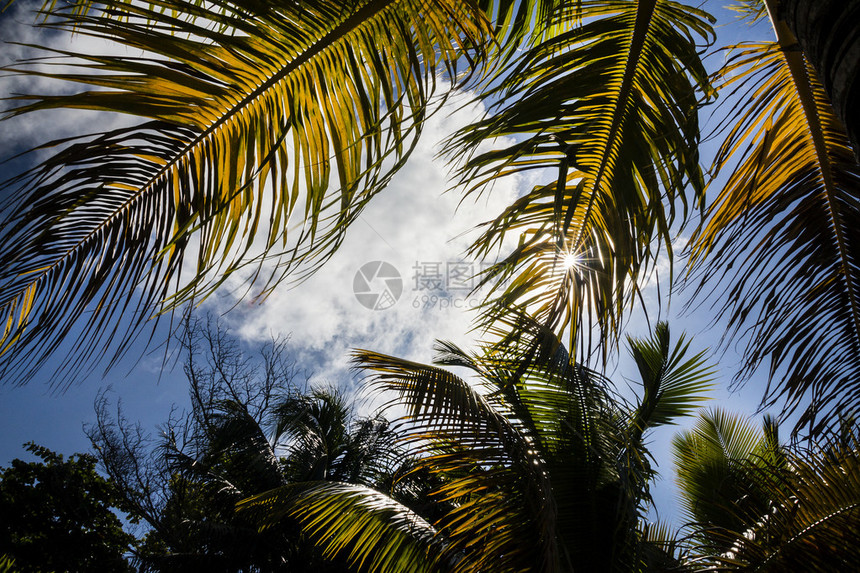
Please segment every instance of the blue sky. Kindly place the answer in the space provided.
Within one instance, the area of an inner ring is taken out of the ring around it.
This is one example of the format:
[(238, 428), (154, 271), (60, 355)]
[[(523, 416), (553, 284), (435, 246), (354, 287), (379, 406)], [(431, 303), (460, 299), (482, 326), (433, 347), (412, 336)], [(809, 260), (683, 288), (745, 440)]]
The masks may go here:
[[(348, 369), (348, 349), (362, 347), (427, 362), (435, 338), (452, 340), (468, 347), (472, 340), (468, 332), (473, 313), (466, 310), (478, 301), (456, 281), (458, 268), (478, 269), (479, 262), (463, 258), (474, 224), (493, 217), (531, 182), (511, 179), (483, 195), (481, 201), (459, 204), (460, 194), (449, 190), (445, 163), (435, 157), (445, 136), (476, 117), (482, 110), (474, 105), (460, 106), (466, 99), (453, 102), (431, 119), (409, 163), (351, 228), (342, 249), (315, 275), (296, 288), (279, 288), (261, 305), (240, 297), (244, 287), (240, 276), (232, 280), (199, 311), (220, 315), (233, 332), (251, 346), (279, 335), (292, 334), (291, 346), (301, 366), (314, 374), (313, 381), (357, 388), (361, 384)], [(151, 429), (166, 419), (172, 405), (185, 406), (187, 388), (180, 368), (163, 370), (163, 352), (141, 356), (133, 354), (103, 377), (100, 369), (63, 392), (52, 391), (51, 363), (27, 387), (16, 387), (13, 379), (0, 386), (0, 466), (26, 454), (20, 446), (28, 440), (66, 454), (89, 449), (81, 425), (94, 420), (93, 402), (99, 392), (110, 384), (114, 396), (122, 400), (126, 417)], [(694, 349), (715, 348), (723, 328), (710, 326), (711, 314), (705, 307), (692, 314), (680, 315), (683, 299), (663, 300), (659, 317), (657, 291), (653, 287), (645, 292), (652, 320), (668, 318), (673, 332), (692, 335)], [(393, 306), (380, 310), (367, 309), (354, 295), (355, 273), (368, 261), (386, 261), (396, 268), (403, 280), (401, 296)], [(739, 356), (731, 349), (724, 355), (713, 358), (718, 375), (713, 404), (738, 412), (753, 413), (761, 396), (761, 384), (754, 381), (732, 395), (727, 390)], [(663, 477), (654, 490), (660, 516), (677, 519), (668, 444), (677, 428), (662, 428), (653, 435), (652, 449)], [(722, 19), (717, 31), (721, 42), (754, 38), (768, 32), (767, 25), (751, 29), (730, 24), (731, 14), (720, 8), (724, 2), (706, 2), (704, 6)], [(25, 16), (0, 18), (0, 39), (34, 40)], [(41, 134), (43, 124), (35, 125), (26, 119), (5, 124), (6, 141), (29, 139)], [(55, 114), (50, 123), (56, 131), (73, 133), (92, 120), (88, 115)], [(34, 88), (14, 78), (0, 78), (0, 94)], [(640, 316), (630, 321), (629, 332), (644, 336), (648, 329)], [(623, 359), (611, 373), (616, 381), (633, 372)], [(72, 49), (104, 49), (78, 37)], [(3, 47), (0, 57), (4, 62), (16, 56), (17, 48)], [(66, 38), (52, 38), (50, 42), (66, 42)]]

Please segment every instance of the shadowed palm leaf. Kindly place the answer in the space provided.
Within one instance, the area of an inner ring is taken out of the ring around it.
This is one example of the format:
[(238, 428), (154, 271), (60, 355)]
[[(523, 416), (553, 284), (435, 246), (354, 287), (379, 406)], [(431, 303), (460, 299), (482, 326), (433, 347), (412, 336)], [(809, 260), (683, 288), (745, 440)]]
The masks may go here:
[(699, 532), (696, 537), (700, 546), (706, 546), (711, 553), (723, 553), (731, 544), (724, 537), (710, 535), (713, 530), (740, 531), (744, 529), (745, 518), (739, 516), (739, 509), (747, 515), (762, 516), (768, 510), (770, 498), (769, 487), (773, 484), (763, 482), (764, 473), (753, 475), (750, 470), (763, 467), (785, 469), (785, 454), (779, 443), (775, 424), (767, 418), (763, 432), (749, 424), (745, 418), (715, 409), (700, 416), (693, 428), (675, 437), (673, 441), (673, 450), (682, 500), (683, 517), (689, 523), (695, 523)]
[(579, 26), (564, 28), (530, 49), (484, 96), (495, 105), (487, 118), (461, 131), (455, 140), (456, 149), (471, 148), (500, 136), (514, 137), (514, 144), (470, 156), (460, 172), (476, 191), (502, 176), (549, 169), (551, 182), (537, 186), (493, 220), (471, 250), (475, 256), (494, 255), (508, 236), (519, 237), (517, 245), (505, 259), (489, 271), (484, 281), (499, 280), (490, 296), (488, 322), (518, 314), (533, 316), (556, 334), (570, 328), (569, 346), (584, 349), (582, 339), (590, 340), (591, 326), (599, 326), (601, 341), (616, 341), (624, 308), (638, 292), (643, 274), (649, 270), (661, 248), (671, 252), (672, 229), (679, 203), (686, 216), (688, 187), (698, 198), (704, 186), (697, 153), (699, 96), (711, 90), (695, 44), (710, 39), (709, 15), (695, 9), (664, 0), (623, 1), (587, 1), (566, 3), (553, 22), (581, 21)]
[(680, 481), (696, 539), (694, 569), (705, 571), (837, 571), (855, 569), (860, 557), (860, 454), (855, 428), (850, 428), (844, 436), (831, 436), (822, 445), (805, 448), (780, 446), (774, 423), (767, 420), (764, 433), (753, 430), (739, 418), (717, 411), (703, 417), (695, 429), (674, 442)]
[(764, 364), (768, 369), (772, 385), (764, 399), (767, 404), (784, 397), (787, 411), (804, 408), (797, 427), (807, 424), (812, 432), (819, 432), (844, 409), (851, 413), (860, 401), (860, 265), (856, 256), (860, 243), (860, 170), (843, 129), (835, 117), (824, 92), (784, 24), (776, 24), (778, 42), (740, 45), (720, 74), (723, 86), (734, 88), (742, 99), (730, 120), (730, 128), (713, 167), (716, 173), (733, 166), (729, 179), (708, 211), (706, 221), (692, 239), (691, 264), (703, 281), (697, 292), (722, 292), (721, 314), (728, 318), (733, 330), (728, 334), (745, 340), (744, 368), (737, 379), (745, 378)]
[(727, 536), (734, 540), (731, 549), (724, 557), (733, 565), (740, 561), (745, 563), (744, 571), (774, 571), (800, 570), (824, 572), (853, 569), (860, 561), (860, 453), (856, 441), (849, 449), (835, 448), (828, 451), (815, 451), (792, 461), (791, 471), (773, 485), (771, 511), (756, 522), (750, 520), (750, 529)]
[(14, 70), (87, 84), (94, 89), (72, 95), (28, 97), (9, 116), (52, 108), (80, 108), (132, 114), (144, 123), (50, 145), (63, 147), (50, 158), (4, 184), (0, 312), (5, 327), (0, 343), (6, 371), (25, 376), (73, 330), (77, 342), (65, 365), (77, 368), (109, 347), (122, 350), (142, 323), (156, 313), (204, 295), (248, 263), (262, 293), (297, 269), (299, 278), (328, 257), (341, 240), (345, 228), (404, 161), (422, 125), (439, 66), (453, 76), (457, 59), (482, 47), (490, 30), (482, 12), (468, 3), (439, 0), (364, 1), (352, 3), (324, 1), (195, 4), (181, 0), (159, 0), (148, 6), (119, 0), (98, 11), (52, 16), (46, 25), (116, 42), (141, 56), (73, 54), (81, 73), (43, 72), (20, 63)]

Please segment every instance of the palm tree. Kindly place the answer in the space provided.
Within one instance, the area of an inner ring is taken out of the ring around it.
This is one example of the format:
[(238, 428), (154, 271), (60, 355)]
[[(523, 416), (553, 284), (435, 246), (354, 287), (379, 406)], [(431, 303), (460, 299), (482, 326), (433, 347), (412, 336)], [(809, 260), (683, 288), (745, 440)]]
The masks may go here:
[(833, 571), (854, 569), (860, 560), (860, 480), (860, 452), (856, 424), (843, 424), (840, 433), (831, 435), (819, 443), (803, 447), (780, 445), (776, 425), (766, 418), (763, 431), (756, 431), (742, 418), (717, 410), (701, 416), (695, 427), (675, 440), (674, 447), (683, 501), (694, 540), (689, 566), (692, 570), (713, 571)]
[(544, 329), (544, 341), (556, 348), (550, 359), (522, 370), (517, 351), (471, 355), (448, 343), (439, 343), (436, 364), (465, 369), (476, 378), (467, 381), (444, 369), (363, 351), (355, 353), (356, 366), (370, 373), (373, 387), (394, 392), (401, 411), (405, 443), (418, 458), (417, 467), (437, 476), (439, 483), (430, 498), (448, 508), (431, 522), (381, 494), (345, 484), (322, 483), (283, 487), (242, 502), (241, 506), (271, 526), (284, 518), (295, 520), (328, 556), (346, 558), (356, 569), (378, 571), (569, 571), (580, 568), (591, 571), (624, 571), (666, 568), (677, 561), (661, 527), (645, 528), (642, 514), (650, 501), (648, 485), (654, 475), (644, 437), (652, 429), (693, 412), (709, 382), (699, 354), (689, 359), (683, 337), (672, 347), (667, 326), (661, 322), (650, 340), (629, 339), (629, 348), (639, 371), (641, 385), (634, 404), (613, 393), (609, 380), (575, 362), (556, 338)]
[[(681, 500), (684, 522), (696, 524), (696, 544), (706, 556), (725, 553), (733, 543), (716, 532), (723, 531), (745, 531), (747, 515), (761, 517), (769, 511), (771, 502), (770, 484), (762, 481), (764, 468), (771, 472), (782, 472), (788, 469), (786, 458), (787, 453), (779, 440), (777, 425), (772, 418), (766, 417), (762, 429), (755, 428), (744, 418), (719, 409), (713, 409), (699, 416), (693, 428), (674, 437), (672, 446), (681, 495)], [(743, 507), (743, 518), (737, 509)]]
[[(167, 531), (155, 530), (147, 545), (156, 551), (142, 555), (142, 562), (157, 571), (180, 571), (196, 568), (231, 571), (337, 571), (340, 567), (320, 561), (318, 554), (290, 523), (260, 532), (253, 522), (236, 513), (235, 506), (240, 500), (287, 484), (315, 480), (336, 480), (371, 488), (384, 489), (402, 469), (406, 456), (397, 446), (396, 435), (383, 417), (357, 418), (351, 413), (349, 404), (338, 391), (317, 389), (307, 394), (292, 395), (274, 404), (271, 412), (272, 420), (258, 421), (249, 415), (247, 405), (228, 401), (220, 403), (209, 412), (209, 423), (196, 438), (197, 447), (189, 449), (187, 444), (167, 441), (163, 444), (167, 463), (173, 474), (167, 504), (160, 523)], [(267, 422), (275, 427), (270, 438), (262, 426)]]

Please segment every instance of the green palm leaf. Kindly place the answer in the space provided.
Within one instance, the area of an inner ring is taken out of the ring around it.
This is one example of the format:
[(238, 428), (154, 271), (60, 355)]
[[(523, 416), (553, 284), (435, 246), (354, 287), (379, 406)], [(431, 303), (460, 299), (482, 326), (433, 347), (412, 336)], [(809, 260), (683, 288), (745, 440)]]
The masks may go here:
[(443, 0), (271, 3), (207, 3), (205, 7), (182, 0), (158, 0), (149, 7), (120, 0), (99, 11), (52, 17), (45, 25), (113, 41), (143, 56), (77, 54), (80, 73), (43, 73), (19, 64), (14, 71), (86, 84), (93, 89), (63, 96), (20, 96), (24, 103), (6, 114), (11, 116), (54, 108), (81, 108), (130, 114), (143, 120), (136, 126), (47, 145), (60, 148), (52, 157), (4, 184), (0, 311), (4, 327), (0, 345), (6, 371), (24, 378), (73, 331), (77, 341), (65, 366), (73, 370), (110, 347), (122, 350), (143, 322), (186, 301), (202, 299), (232, 273), (250, 264), (262, 295), (293, 271), (299, 279), (326, 259), (340, 243), (344, 230), (405, 160), (421, 126), (438, 67), (454, 75), (457, 59), (482, 47), (490, 29), (482, 13), (470, 4)]
[(643, 370), (645, 393), (638, 408), (627, 410), (607, 379), (574, 363), (556, 336), (532, 322), (540, 346), (554, 349), (542, 363), (530, 358), (523, 368), (522, 353), (529, 351), (529, 344), (503, 349), (492, 344), (483, 354), (469, 355), (450, 343), (439, 343), (436, 363), (467, 368), (479, 376), (472, 384), (443, 369), (366, 352), (356, 354), (358, 366), (371, 372), (375, 387), (398, 393), (394, 402), (406, 408), (403, 431), (414, 448), (418, 465), (442, 477), (445, 483), (434, 492), (438, 499), (456, 506), (434, 525), (446, 539), (446, 555), (463, 554), (461, 565), (476, 570), (566, 570), (573, 565), (594, 570), (630, 570), (636, 562), (673, 561), (660, 544), (644, 541), (636, 529), (648, 500), (648, 481), (653, 477), (642, 435), (647, 429), (690, 413), (707, 382), (700, 354), (687, 360), (688, 344), (682, 339), (673, 347), (669, 342), (668, 326), (661, 323), (650, 341), (631, 340), (631, 347)]
[(704, 365), (704, 350), (689, 358), (685, 359), (690, 344), (683, 335), (671, 348), (668, 324), (663, 321), (656, 325), (654, 333), (650, 339), (645, 340), (628, 337), (628, 345), (632, 356), (638, 368), (643, 388), (643, 394), (637, 408), (633, 424), (639, 435), (647, 429), (666, 424), (674, 424), (677, 418), (691, 415), (706, 398), (704, 394), (711, 386), (712, 370)]
[[(680, 489), (682, 494), (682, 508), (686, 519), (696, 527), (701, 544), (712, 552), (724, 552), (732, 544), (714, 531), (743, 531), (750, 514), (760, 518), (768, 510), (774, 473), (779, 468), (785, 468), (785, 454), (778, 440), (773, 422), (766, 421), (764, 431), (756, 429), (744, 418), (719, 409), (714, 409), (700, 416), (693, 428), (675, 437), (673, 441), (673, 451)], [(761, 467), (770, 468), (770, 472), (756, 472)]]
[(475, 150), (480, 143), (509, 135), (516, 143), (483, 153), (473, 151), (460, 172), (476, 191), (502, 176), (550, 169), (552, 180), (533, 189), (486, 226), (486, 231), (472, 247), (475, 256), (489, 256), (502, 249), (507, 236), (519, 237), (517, 246), (487, 274), (485, 282), (495, 284), (489, 303), (488, 322), (519, 313), (530, 315), (558, 334), (570, 329), (569, 345), (587, 353), (583, 340), (588, 338), (592, 326), (599, 326), (601, 341), (617, 339), (624, 310), (639, 290), (641, 282), (661, 248), (671, 252), (672, 226), (679, 205), (686, 216), (688, 186), (698, 197), (704, 186), (697, 153), (698, 133), (696, 114), (701, 94), (711, 90), (696, 47), (696, 38), (706, 42), (712, 33), (706, 13), (667, 0), (567, 2), (557, 15), (558, 23), (581, 17), (581, 25), (562, 30), (531, 48), (486, 97), (494, 104), (493, 114), (461, 131), (454, 143)]
[(722, 85), (736, 90), (742, 99), (729, 122), (728, 132), (714, 164), (714, 173), (731, 168), (728, 180), (708, 210), (706, 220), (693, 237), (690, 262), (703, 282), (696, 293), (721, 292), (720, 313), (733, 325), (728, 337), (745, 341), (744, 366), (737, 379), (744, 379), (762, 366), (767, 368), (771, 383), (763, 402), (770, 405), (783, 398), (787, 413), (802, 408), (797, 427), (807, 424), (812, 432), (819, 432), (841, 412), (853, 412), (860, 400), (860, 269), (856, 255), (860, 241), (860, 206), (858, 202), (860, 167), (818, 81), (784, 24), (777, 23), (778, 42), (740, 45), (720, 74)]

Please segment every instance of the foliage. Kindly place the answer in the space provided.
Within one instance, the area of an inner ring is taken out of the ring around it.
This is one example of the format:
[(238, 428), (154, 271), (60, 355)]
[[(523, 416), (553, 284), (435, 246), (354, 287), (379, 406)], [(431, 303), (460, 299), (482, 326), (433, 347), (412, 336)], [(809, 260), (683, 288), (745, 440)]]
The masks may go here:
[[(326, 0), (229, 2), (189, 0), (83, 2), (65, 5), (48, 2), (43, 26), (104, 39), (123, 49), (113, 55), (48, 52), (74, 69), (42, 68), (43, 59), (19, 62), (5, 71), (85, 86), (79, 92), (14, 96), (7, 118), (51, 109), (80, 108), (130, 115), (130, 126), (41, 145), (45, 159), (2, 183), (0, 238), (0, 374), (24, 382), (64, 343), (69, 351), (61, 370), (70, 377), (95, 360), (125, 351), (147, 321), (208, 295), (234, 273), (245, 273), (261, 297), (285, 280), (304, 278), (332, 255), (349, 225), (408, 158), (438, 88), (473, 87), (490, 111), (451, 140), (460, 178), (475, 195), (499, 178), (530, 172), (540, 181), (486, 225), (471, 254), (500, 261), (483, 278), (490, 291), (480, 326), (499, 343), (475, 357), (443, 344), (441, 362), (474, 370), (490, 387), (483, 395), (446, 370), (364, 352), (361, 363), (408, 406), (409, 446), (423, 455), (411, 475), (431, 479), (415, 489), (376, 467), (391, 429), (379, 419), (358, 423), (355, 436), (344, 429), (336, 394), (274, 396), (275, 387), (192, 380), (194, 410), (188, 424), (168, 423), (162, 460), (141, 469), (137, 454), (146, 450), (143, 433), (103, 415), (96, 436), (115, 459), (114, 477), (127, 481), (143, 520), (197, 525), (188, 554), (197, 558), (201, 547), (228, 547), (247, 557), (259, 534), (231, 512), (234, 500), (278, 486), (255, 502), (299, 522), (329, 552), (362, 567), (402, 567), (413, 555), (435, 556), (422, 566), (464, 568), (636, 568), (652, 559), (673, 561), (665, 531), (638, 527), (651, 471), (643, 441), (646, 430), (689, 413), (700, 380), (695, 361), (684, 362), (659, 329), (650, 343), (630, 342), (643, 385), (638, 403), (625, 405), (587, 365), (615, 350), (626, 317), (663, 253), (672, 261), (674, 240), (698, 206), (702, 216), (690, 243), (687, 282), (700, 298), (717, 292), (715, 320), (729, 324), (725, 339), (746, 345), (739, 381), (764, 369), (771, 380), (765, 403), (782, 402), (814, 436), (828, 431), (860, 402), (860, 271), (856, 255), (860, 229), (860, 166), (813, 70), (771, 1), (740, 3), (741, 14), (772, 17), (776, 41), (738, 45), (712, 79), (705, 74), (702, 51), (714, 41), (710, 15), (672, 0)], [(779, 560), (757, 533), (770, 521), (793, 527), (792, 515), (806, 510), (782, 495), (832, 483), (822, 453), (777, 463), (783, 450), (727, 417), (714, 416), (685, 447), (685, 457), (703, 456), (711, 466), (690, 469), (691, 495), (716, 495), (712, 502), (690, 508), (691, 517), (742, 536), (722, 547), (724, 559), (764, 566)], [(708, 188), (699, 162), (699, 114), (716, 89), (731, 97), (716, 134), (721, 140)], [(377, 490), (297, 480), (346, 479), (408, 493), (412, 506), (391, 502)], [(755, 486), (746, 498), (727, 486), (742, 476)], [(737, 440), (740, 454), (715, 448), (715, 436)], [(433, 518), (420, 492), (430, 482), (437, 502)], [(177, 557), (181, 542), (164, 538), (151, 542)], [(284, 463), (276, 452), (280, 438), (294, 447)], [(278, 503), (298, 499), (324, 516)], [(338, 542), (358, 528), (360, 518), (368, 536)], [(264, 426), (280, 407), (274, 439)], [(821, 516), (801, 531), (817, 535)], [(263, 404), (249, 411), (251, 397), (266, 396)], [(281, 520), (265, 534), (284, 535)]]
[[(458, 59), (480, 52), (489, 34), (489, 23), (470, 1), (430, 0), (338, 2), (334, 1), (206, 3), (177, 0), (156, 0), (149, 5), (121, 0), (90, 10), (58, 6), (40, 26), (106, 39), (136, 55), (78, 55), (74, 65), (81, 73), (48, 76), (87, 85), (89, 89), (69, 95), (21, 96), (6, 117), (47, 109), (76, 108), (131, 114), (138, 124), (48, 145), (60, 147), (55, 156), (4, 182), (0, 242), (6, 246), (0, 259), (0, 311), (4, 328), (0, 341), (6, 373), (25, 378), (77, 323), (84, 323), (66, 364), (73, 371), (108, 348), (122, 352), (146, 320), (185, 301), (201, 299), (236, 270), (278, 259), (270, 276), (258, 276), (261, 291), (267, 291), (295, 267), (307, 271), (325, 260), (341, 241), (345, 228), (406, 160), (424, 119), (439, 71), (455, 78)], [(23, 63), (5, 71), (43, 75)], [(305, 223), (288, 233), (296, 217)], [(179, 275), (185, 261), (194, 272)], [(44, 50), (62, 60), (66, 53)]]
[[(145, 320), (186, 300), (199, 300), (239, 268), (258, 264), (256, 293), (266, 293), (296, 268), (300, 276), (324, 260), (340, 242), (344, 229), (405, 160), (423, 121), (438, 71), (455, 79), (458, 65), (485, 72), (480, 86), (498, 112), (466, 130), (456, 142), (466, 151), (501, 135), (527, 136), (525, 143), (471, 158), (461, 176), (481, 183), (523, 169), (558, 167), (559, 177), (515, 204), (473, 248), (475, 255), (489, 256), (508, 229), (529, 238), (490, 276), (519, 276), (500, 297), (491, 318), (522, 305), (559, 333), (570, 325), (572, 341), (587, 334), (583, 311), (594, 306), (603, 336), (618, 336), (622, 310), (639, 288), (639, 276), (651, 268), (661, 248), (671, 251), (671, 225), (704, 186), (697, 153), (699, 102), (710, 91), (695, 41), (710, 41), (709, 15), (664, 0), (636, 3), (621, 1), (450, 2), (441, 0), (369, 2), (304, 1), (296, 5), (159, 0), (148, 5), (114, 0), (101, 9), (88, 2), (53, 9), (43, 26), (95, 36), (146, 53), (146, 57), (83, 54), (75, 64), (82, 74), (45, 73), (20, 62), (9, 70), (87, 84), (91, 89), (68, 95), (21, 96), (10, 117), (46, 109), (82, 108), (135, 115), (141, 124), (62, 144), (54, 157), (7, 182), (8, 209), (0, 241), (13, 247), (0, 263), (5, 293), (0, 308), (7, 318), (2, 347), (17, 349), (3, 361), (10, 374), (28, 376), (29, 366), (52, 352), (75, 324), (84, 323), (66, 366), (71, 374), (106, 346), (105, 324), (135, 332)], [(571, 254), (581, 259), (580, 268), (558, 272), (559, 261)], [(186, 252), (195, 252), (194, 272), (178, 276)], [(290, 217), (304, 220), (298, 233), (286, 233)], [(278, 259), (268, 277), (259, 274), (270, 259)], [(133, 336), (114, 336), (121, 352)], [(597, 137), (590, 142), (580, 136), (583, 127)], [(132, 285), (139, 291), (127, 301)]]
[(581, 567), (590, 571), (637, 571), (678, 562), (666, 543), (645, 531), (642, 519), (650, 500), (648, 484), (654, 476), (645, 441), (646, 431), (688, 414), (709, 384), (701, 355), (686, 358), (687, 344), (670, 345), (668, 327), (661, 323), (650, 340), (631, 340), (629, 345), (644, 377), (637, 401), (629, 404), (612, 392), (610, 382), (574, 361), (557, 339), (545, 333), (545, 342), (556, 347), (550, 360), (523, 368), (517, 351), (471, 355), (448, 343), (439, 343), (436, 364), (465, 368), (476, 377), (473, 384), (448, 370), (363, 351), (356, 354), (356, 365), (370, 373), (373, 386), (396, 393), (404, 410), (404, 441), (417, 458), (417, 465), (438, 478), (440, 484), (430, 492), (431, 499), (449, 508), (430, 522), (392, 500), (343, 484), (279, 488), (241, 503), (251, 515), (257, 513), (270, 526), (285, 516), (299, 521), (308, 535), (330, 555), (344, 557), (357, 569), (373, 571), (568, 571)]
[[(483, 278), (490, 292), (482, 318), (485, 329), (509, 328), (501, 344), (518, 343), (532, 317), (551, 330), (583, 361), (614, 350), (626, 316), (661, 256), (672, 262), (674, 242), (696, 206), (707, 209), (689, 247), (691, 272), (685, 281), (701, 296), (717, 292), (718, 316), (729, 324), (727, 338), (741, 337), (747, 345), (739, 381), (765, 368), (772, 385), (765, 402), (785, 401), (786, 413), (804, 407), (799, 420), (814, 434), (857, 405), (860, 346), (860, 283), (856, 259), (858, 162), (815, 74), (784, 22), (773, 19), (776, 41), (735, 47), (724, 68), (709, 79), (702, 63), (703, 49), (715, 42), (710, 14), (672, 0), (479, 0), (373, 0), (240, 3), (187, 0), (111, 1), (103, 5), (87, 1), (65, 6), (48, 2), (42, 26), (89, 35), (145, 55), (47, 53), (81, 72), (45, 71), (41, 59), (15, 64), (8, 71), (88, 86), (76, 93), (15, 96), (7, 117), (58, 108), (84, 108), (133, 116), (132, 126), (45, 145), (54, 155), (4, 183), (0, 311), (6, 324), (0, 343), (3, 371), (21, 382), (66, 339), (64, 372), (71, 377), (89, 362), (127, 349), (147, 320), (208, 295), (234, 272), (244, 272), (260, 297), (288, 278), (300, 279), (323, 263), (340, 243), (346, 228), (405, 162), (426, 118), (435, 88), (473, 87), (490, 111), (451, 140), (460, 178), (474, 194), (499, 178), (530, 171), (540, 182), (485, 225), (471, 255), (499, 261)], [(706, 195), (699, 155), (701, 108), (715, 97), (713, 85), (724, 93), (738, 93), (716, 134), (723, 139), (710, 175), (731, 171), (724, 187)], [(745, 1), (735, 8), (753, 20), (774, 2)], [(542, 351), (533, 343), (528, 358)]]
[(15, 573), (14, 563), (14, 559), (13, 559), (7, 555), (2, 555), (0, 558), (0, 573)]
[(765, 516), (771, 504), (769, 485), (758, 479), (767, 474), (763, 469), (782, 472), (787, 470), (786, 452), (779, 441), (776, 424), (768, 417), (761, 431), (753, 427), (742, 417), (718, 409), (714, 409), (699, 417), (693, 428), (675, 437), (673, 441), (673, 449), (680, 490), (684, 522), (697, 524), (697, 529), (703, 532), (698, 540), (721, 554), (729, 549), (731, 542), (720, 545), (712, 532), (718, 529), (744, 531), (746, 522), (738, 513), (741, 506), (745, 515)]
[[(698, 107), (713, 94), (698, 49), (713, 40), (712, 17), (700, 10), (671, 2), (587, 1), (565, 2), (553, 15), (554, 34), (525, 47), (517, 61), (494, 77), (492, 85), (479, 95), (491, 109), (484, 119), (463, 129), (452, 142), (453, 155), (469, 154), (459, 173), (471, 192), (479, 192), (498, 178), (538, 171), (540, 182), (484, 226), (484, 234), (472, 245), (472, 255), (494, 259), (506, 237), (513, 236), (517, 247), (502, 253), (502, 260), (488, 271), (484, 281), (495, 286), (485, 317), (487, 325), (528, 315), (560, 336), (567, 332), (568, 346), (585, 356), (596, 327), (599, 350), (619, 339), (624, 311), (640, 294), (642, 277), (649, 275), (661, 250), (671, 258), (674, 235), (687, 219), (689, 204), (700, 201), (704, 186), (698, 153)], [(490, 151), (478, 152), (478, 145), (491, 144)], [(522, 335), (515, 323), (509, 337)]]
[(124, 531), (116, 510), (124, 507), (112, 481), (104, 478), (95, 471), (96, 459), (88, 454), (75, 454), (64, 460), (63, 456), (43, 447), (28, 442), (26, 449), (41, 460), (32, 462), (15, 459), (9, 468), (0, 468), (0, 553), (11, 570), (20, 572), (75, 571), (97, 571), (123, 572), (132, 570), (124, 556), (135, 543), (135, 538)]

